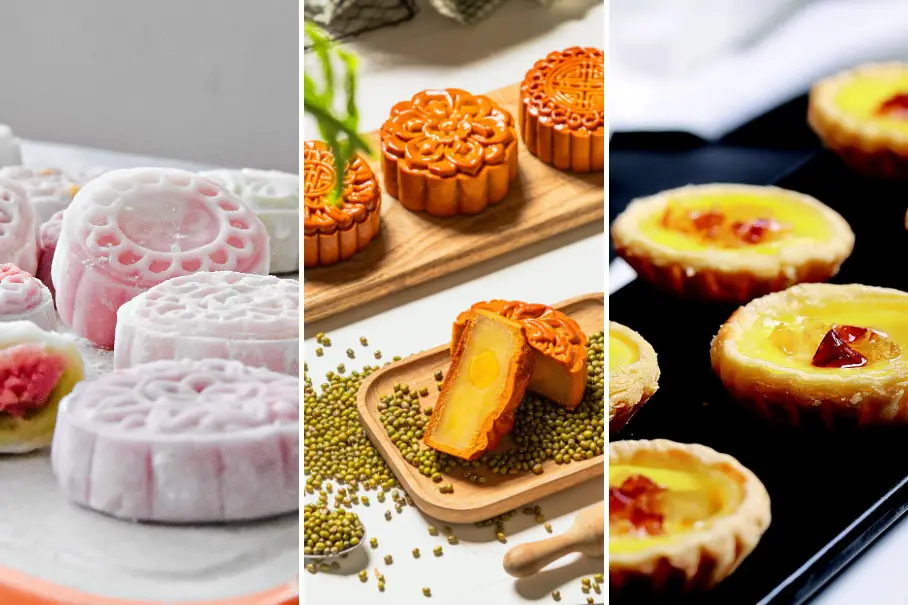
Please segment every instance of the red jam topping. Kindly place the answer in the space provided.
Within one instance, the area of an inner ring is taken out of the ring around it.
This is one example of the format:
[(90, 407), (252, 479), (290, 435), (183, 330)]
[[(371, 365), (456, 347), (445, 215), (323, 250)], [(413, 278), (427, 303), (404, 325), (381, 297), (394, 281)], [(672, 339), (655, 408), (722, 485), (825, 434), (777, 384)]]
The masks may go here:
[(879, 106), (877, 113), (882, 116), (890, 118), (901, 119), (908, 120), (908, 93), (898, 93), (888, 99)]
[(733, 248), (763, 243), (772, 240), (784, 231), (783, 225), (772, 218), (759, 218), (748, 221), (734, 220), (715, 209), (697, 210), (684, 210), (670, 203), (662, 218), (663, 227), (698, 236), (710, 244)]
[(609, 520), (610, 526), (625, 529), (627, 533), (637, 533), (650, 536), (662, 534), (664, 515), (659, 512), (660, 500), (666, 489), (643, 475), (632, 475), (624, 480), (619, 487), (609, 487)]
[(900, 347), (885, 334), (875, 330), (861, 327), (845, 325), (834, 325), (825, 335), (815, 353), (812, 362), (815, 367), (828, 368), (848, 368), (863, 367), (870, 363), (880, 360), (890, 360), (900, 356)]

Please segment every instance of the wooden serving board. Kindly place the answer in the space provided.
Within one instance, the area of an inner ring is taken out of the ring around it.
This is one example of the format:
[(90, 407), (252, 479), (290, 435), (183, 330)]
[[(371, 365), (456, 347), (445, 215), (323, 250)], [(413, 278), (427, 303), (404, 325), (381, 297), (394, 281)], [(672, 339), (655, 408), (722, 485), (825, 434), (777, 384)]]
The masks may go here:
[[(476, 215), (441, 218), (404, 209), (393, 197), (385, 194), (382, 203), (380, 236), (351, 259), (330, 267), (306, 269), (304, 273), (305, 322), (314, 322), (429, 280), (440, 277), (590, 223), (605, 220), (604, 176), (603, 172), (580, 175), (561, 171), (545, 164), (529, 153), (521, 140), (519, 144), (519, 176), (503, 201)], [(516, 116), (519, 97), (519, 83), (486, 94)], [(379, 132), (366, 134), (377, 155), (369, 163), (375, 173), (381, 176)]]
[[(423, 512), (442, 521), (453, 523), (472, 523), (488, 519), (604, 474), (605, 464), (604, 456), (563, 465), (550, 460), (543, 463), (543, 474), (501, 475), (493, 474), (482, 468), (475, 471), (488, 479), (485, 484), (471, 483), (459, 474), (445, 476), (443, 483), (451, 483), (454, 487), (454, 494), (440, 494), (437, 485), (404, 460), (396, 446), (390, 441), (380, 421), (377, 407), (382, 395), (392, 392), (394, 384), (407, 383), (412, 388), (428, 387), (431, 394), (422, 401), (434, 407), (438, 394), (433, 373), (439, 369), (446, 373), (450, 363), (449, 344), (411, 356), (378, 370), (367, 378), (358, 393), (357, 404), (362, 424), (371, 440), (417, 506)], [(604, 329), (604, 293), (596, 293), (564, 301), (553, 306), (576, 320), (587, 335)], [(514, 446), (506, 436), (498, 447), (503, 450)]]

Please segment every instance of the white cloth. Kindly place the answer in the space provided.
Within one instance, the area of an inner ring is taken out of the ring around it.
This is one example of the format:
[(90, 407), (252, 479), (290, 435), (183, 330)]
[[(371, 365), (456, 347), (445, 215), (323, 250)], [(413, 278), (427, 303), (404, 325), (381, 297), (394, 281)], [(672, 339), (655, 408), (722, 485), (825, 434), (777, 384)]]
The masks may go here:
[(713, 140), (807, 90), (820, 77), (864, 62), (908, 58), (908, 1), (904, 0), (712, 0), (613, 0), (610, 28), (612, 37), (610, 48), (610, 120), (612, 131), (681, 129)]

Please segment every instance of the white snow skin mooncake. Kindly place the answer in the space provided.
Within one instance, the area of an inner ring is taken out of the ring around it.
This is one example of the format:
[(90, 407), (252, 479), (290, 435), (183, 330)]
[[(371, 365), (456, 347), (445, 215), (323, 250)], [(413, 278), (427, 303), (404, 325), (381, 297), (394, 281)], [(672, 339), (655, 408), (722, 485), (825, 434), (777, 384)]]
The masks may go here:
[(233, 272), (201, 272), (195, 274), (173, 278), (155, 286), (126, 303), (118, 309), (114, 353), (114, 368), (124, 368), (161, 359), (193, 359), (216, 358), (233, 359), (255, 367), (262, 367), (299, 376), (299, 282), (267, 275), (256, 275)]
[(200, 175), (214, 180), (243, 199), (264, 223), (270, 235), (271, 263), (271, 273), (294, 273), (299, 271), (299, 175), (276, 171), (270, 171), (245, 168), (241, 170), (216, 170), (201, 172)]
[(250, 520), (292, 512), (299, 509), (299, 378), (261, 368), (252, 368), (233, 360), (209, 359), (205, 360), (159, 361), (105, 374), (92, 381), (80, 383), (61, 403), (51, 453), (52, 467), (58, 483), (71, 501), (88, 508), (127, 520), (173, 523), (201, 523)]
[(56, 328), (56, 315), (51, 294), (47, 287), (36, 278), (12, 264), (0, 264), (0, 322), (25, 321), (30, 321), (43, 330), (52, 331)]
[(88, 182), (77, 194), (65, 213), (51, 268), (57, 309), (63, 322), (77, 334), (106, 349), (114, 346), (116, 314), (120, 306), (151, 287), (174, 277), (202, 271), (234, 271), (245, 273), (267, 274), (269, 270), (268, 234), (263, 224), (241, 199), (215, 183), (188, 171), (162, 168), (137, 168), (108, 172)]
[(22, 187), (8, 179), (0, 179), (0, 263), (11, 263), (32, 275), (36, 273), (38, 252), (37, 235), (39, 224), (35, 211), (28, 201), (27, 195)]
[(84, 377), (84, 364), (74, 341), (66, 336), (44, 331), (30, 321), (0, 322), (0, 453), (24, 453), (43, 448), (51, 443), (60, 402)]

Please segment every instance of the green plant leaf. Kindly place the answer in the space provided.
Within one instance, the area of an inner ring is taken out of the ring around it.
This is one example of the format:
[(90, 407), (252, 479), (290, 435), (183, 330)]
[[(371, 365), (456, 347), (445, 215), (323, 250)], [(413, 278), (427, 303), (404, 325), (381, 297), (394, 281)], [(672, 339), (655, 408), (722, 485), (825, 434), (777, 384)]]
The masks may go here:
[[(304, 25), (304, 32), (311, 44), (311, 49), (318, 61), (321, 84), (308, 73), (304, 74), (304, 112), (313, 117), (318, 126), (320, 138), (327, 144), (333, 156), (336, 175), (335, 186), (328, 197), (328, 202), (336, 206), (343, 206), (342, 193), (346, 167), (357, 153), (372, 155), (370, 144), (359, 135), (359, 115), (356, 103), (357, 77), (357, 59), (355, 55), (336, 46), (316, 24), (308, 21)], [(342, 91), (345, 98), (339, 98), (335, 72), (335, 66), (343, 67), (342, 82)], [(343, 114), (339, 108), (344, 107)]]

